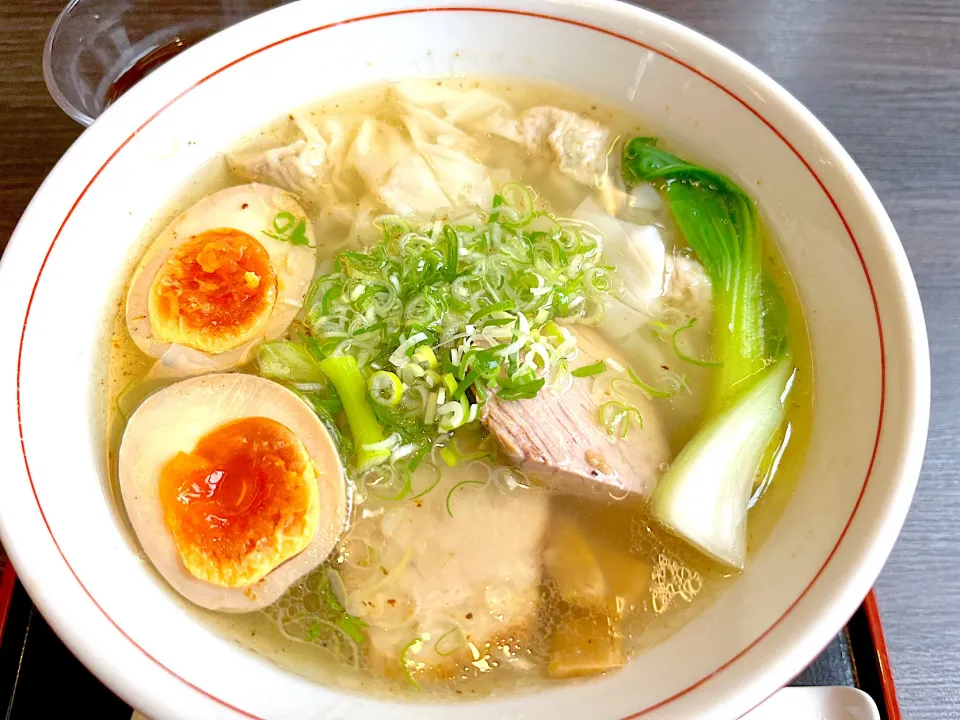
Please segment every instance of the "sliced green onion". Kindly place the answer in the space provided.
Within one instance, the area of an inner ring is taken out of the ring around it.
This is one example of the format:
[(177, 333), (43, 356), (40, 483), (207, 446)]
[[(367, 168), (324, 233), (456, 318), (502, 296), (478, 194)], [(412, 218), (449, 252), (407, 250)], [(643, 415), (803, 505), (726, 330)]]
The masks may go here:
[(434, 466), (435, 478), (432, 484), (431, 484), (423, 490), (411, 497), (411, 500), (415, 500), (424, 496), (433, 490), (440, 482), (442, 478), (442, 474), (439, 468)]
[(606, 363), (602, 360), (598, 360), (597, 362), (574, 369), (571, 373), (573, 376), (578, 378), (587, 377), (599, 374), (606, 370)]
[(293, 214), (287, 211), (282, 211), (274, 217), (272, 231), (261, 231), (266, 235), (274, 239), (289, 242), (293, 245), (309, 245), (309, 241), (306, 235), (306, 218), (297, 219)]
[[(465, 637), (462, 628), (456, 623), (452, 628), (440, 636), (434, 644), (434, 652), (439, 656), (446, 657), (452, 654), (465, 645)], [(445, 642), (451, 645), (451, 650), (446, 650), (441, 649), (441, 643)], [(459, 643), (451, 639), (455, 633), (459, 633), (461, 637)]]
[(609, 401), (602, 404), (598, 410), (598, 422), (611, 437), (615, 437), (619, 427), (620, 438), (625, 438), (629, 428), (629, 417), (634, 417), (639, 427), (642, 428), (642, 415), (638, 409), (619, 401)]
[(498, 399), (505, 400), (530, 399), (535, 397), (545, 383), (545, 378), (540, 378), (527, 382), (503, 387), (497, 394)]
[(457, 462), (457, 457), (453, 451), (445, 447), (440, 450), (440, 456), (448, 466), (452, 468), (456, 466)]
[(423, 446), (412, 456), (408, 468), (411, 473), (417, 469), (428, 452), (430, 448)]
[(408, 653), (419, 654), (423, 646), (423, 642), (422, 637), (418, 636), (406, 644), (402, 649), (400, 655), (400, 664), (402, 672), (409, 684), (418, 691), (422, 690), (414, 678), (411, 670), (409, 666), (413, 664), (416, 671), (418, 663), (408, 658)]
[(418, 378), (422, 378), (426, 372), (420, 365), (415, 362), (410, 362), (401, 368), (401, 376), (404, 383), (413, 384)]
[(432, 349), (426, 345), (422, 345), (417, 347), (413, 354), (413, 360), (420, 364), (425, 370), (433, 370), (437, 367), (438, 363), (436, 356)]
[(458, 388), (458, 384), (455, 377), (452, 373), (446, 373), (442, 379), (443, 383), (448, 395), (452, 397)]
[(349, 636), (355, 643), (360, 644), (364, 642), (365, 636), (363, 632), (368, 626), (365, 622), (349, 614), (344, 614), (334, 623)]
[(656, 321), (651, 321), (649, 324), (653, 335), (656, 339), (663, 340), (662, 333), (668, 333), (672, 331), (670, 326), (663, 322), (658, 320)]
[(468, 407), (464, 407), (465, 401), (450, 401), (437, 408), (438, 427), (443, 431), (448, 432), (457, 428), (464, 424)]
[(469, 485), (476, 485), (485, 486), (488, 482), (477, 480), (465, 480), (454, 485), (448, 493), (446, 499), (446, 509), (450, 517), (453, 518), (453, 515), (450, 504), (451, 498), (453, 494), (458, 488)]
[(452, 226), (448, 225), (443, 228), (443, 239), (445, 243), (445, 250), (444, 265), (445, 271), (444, 276), (447, 281), (452, 282), (457, 276), (457, 271), (459, 259), (459, 237), (457, 232)]
[(466, 391), (480, 376), (480, 371), (476, 369), (473, 369), (469, 371), (455, 388), (453, 394), (453, 398), (456, 400), (460, 400), (464, 395)]
[(368, 388), (370, 395), (374, 401), (383, 406), (392, 407), (398, 404), (403, 394), (403, 385), (399, 377), (394, 373), (387, 371), (379, 371), (372, 374), (368, 382)]
[(675, 330), (672, 334), (672, 344), (675, 355), (680, 359), (694, 365), (707, 368), (718, 368), (723, 366), (723, 362), (701, 360), (690, 356), (684, 353), (678, 346), (678, 337), (680, 333), (689, 329), (693, 328), (698, 318), (694, 317), (685, 325)]
[(373, 324), (356, 331), (355, 335), (358, 336), (364, 335), (372, 332), (381, 330), (385, 327), (385, 323), (381, 322), (378, 322)]
[[(369, 626), (361, 619), (348, 613), (339, 599), (333, 586), (334, 578), (338, 581), (342, 592), (342, 581), (336, 570), (332, 568), (327, 568), (326, 581), (321, 588), (321, 594), (331, 612), (336, 618), (333, 625), (341, 630), (357, 644), (363, 643), (365, 639), (364, 632)], [(308, 636), (308, 640), (314, 640), (319, 636), (320, 626), (317, 624), (312, 627)]]
[(560, 342), (564, 341), (566, 339), (559, 327), (554, 321), (550, 320), (541, 328), (540, 333), (545, 336), (549, 336)]
[(427, 425), (431, 425), (435, 422), (438, 402), (439, 395), (438, 392), (432, 392), (429, 396), (424, 418), (424, 423)]
[[(633, 370), (628, 367), (627, 372), (630, 378), (630, 382), (641, 389), (647, 395), (652, 398), (668, 398), (677, 395), (681, 389), (685, 386), (685, 376), (679, 376), (676, 386), (668, 390), (659, 389), (641, 380)], [(623, 381), (618, 379), (611, 382), (611, 387), (615, 389), (615, 383)]]
[[(535, 397), (558, 364), (567, 362), (576, 349), (576, 337), (555, 322), (594, 322), (604, 305), (599, 294), (614, 290), (617, 279), (602, 257), (599, 239), (575, 221), (559, 220), (535, 207), (537, 200), (532, 190), (510, 182), (501, 188), (489, 212), (475, 211), (454, 220), (439, 219), (425, 222), (389, 216), (375, 221), (383, 240), (360, 251), (342, 251), (335, 257), (332, 271), (315, 279), (307, 295), (302, 322), (308, 335), (291, 339), (291, 359), (276, 370), (261, 370), (284, 375), (288, 382), (317, 384), (299, 391), (312, 393), (310, 403), (333, 414), (338, 395), (333, 381), (326, 385), (316, 365), (324, 358), (352, 357), (364, 381), (364, 396), (380, 430), (372, 437), (354, 429), (358, 413), (348, 392), (343, 398), (352, 432), (342, 437), (346, 453), (355, 448), (363, 467), (386, 461), (398, 472), (422, 449), (434, 447), (444, 434), (477, 420), (491, 391), (505, 400)], [(275, 233), (296, 235), (301, 222), (295, 216), (276, 217)], [(383, 446), (384, 437), (397, 438)], [(389, 486), (398, 487), (400, 475)]]
[(400, 437), (398, 433), (394, 433), (382, 441), (362, 445), (362, 448), (371, 452), (379, 452), (385, 450), (390, 450), (396, 446), (400, 441)]
[(390, 362), (395, 366), (400, 367), (405, 364), (408, 353), (410, 353), (412, 348), (427, 338), (427, 335), (423, 332), (418, 332), (405, 340), (399, 345), (390, 357)]
[(396, 495), (388, 496), (376, 493), (372, 493), (377, 497), (383, 500), (398, 502), (406, 497), (412, 491), (412, 471), (408, 465), (404, 473), (404, 483)]
[(502, 204), (499, 209), (501, 218), (506, 226), (520, 226), (532, 221), (534, 212), (534, 196), (532, 191), (527, 187), (515, 182), (511, 182), (503, 185), (500, 189), (499, 194)]
[(516, 304), (511, 298), (492, 304), (478, 310), (469, 318), (469, 324), (475, 324), (480, 320), (498, 312), (510, 312), (516, 309)]

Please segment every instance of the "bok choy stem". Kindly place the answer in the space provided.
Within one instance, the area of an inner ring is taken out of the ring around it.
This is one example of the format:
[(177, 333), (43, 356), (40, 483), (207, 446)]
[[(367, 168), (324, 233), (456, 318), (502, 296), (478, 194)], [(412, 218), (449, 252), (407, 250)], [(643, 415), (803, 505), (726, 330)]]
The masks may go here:
[(651, 499), (651, 512), (658, 521), (716, 560), (739, 569), (744, 568), (747, 548), (747, 513), (755, 479), (766, 450), (784, 418), (784, 401), (794, 370), (791, 357), (786, 354), (773, 366), (764, 370), (745, 392), (705, 424), (674, 460), (668, 473), (662, 478)]
[(678, 226), (709, 275), (713, 294), (713, 330), (717, 373), (708, 420), (676, 458), (651, 497), (651, 512), (658, 521), (706, 554), (723, 563), (742, 569), (746, 559), (747, 517), (751, 493), (766, 451), (784, 420), (784, 400), (792, 383), (794, 368), (786, 343), (786, 310), (778, 290), (763, 274), (763, 235), (758, 211), (752, 199), (727, 176), (688, 162), (657, 147), (656, 138), (638, 137), (625, 144), (622, 162), (623, 179), (629, 185), (652, 181), (664, 183), (664, 192)]

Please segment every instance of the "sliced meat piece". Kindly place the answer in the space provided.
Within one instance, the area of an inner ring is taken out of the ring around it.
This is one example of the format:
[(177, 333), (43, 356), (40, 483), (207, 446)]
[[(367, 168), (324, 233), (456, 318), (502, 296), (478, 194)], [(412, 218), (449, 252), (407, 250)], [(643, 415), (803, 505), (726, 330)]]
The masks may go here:
[[(594, 386), (603, 376), (592, 378), (574, 378), (570, 387), (558, 396), (545, 389), (532, 399), (500, 401), (494, 397), (485, 405), (482, 420), (508, 456), (524, 469), (538, 475), (549, 488), (560, 493), (606, 499), (609, 493), (620, 497), (624, 492), (637, 493), (648, 499), (662, 473), (660, 466), (670, 460), (669, 445), (656, 412), (651, 403), (638, 394), (629, 400), (640, 411), (643, 419), (642, 429), (633, 424), (626, 438), (612, 438), (598, 422), (598, 412), (603, 403), (612, 398), (604, 391), (597, 393)], [(595, 331), (588, 328), (576, 328), (580, 352), (577, 364), (588, 364), (600, 359), (612, 358), (625, 365)]]
[[(347, 610), (367, 621), (368, 654), (375, 667), (388, 676), (397, 675), (405, 668), (416, 678), (446, 679), (511, 661), (527, 646), (535, 628), (538, 608), (542, 550), (548, 518), (548, 501), (545, 493), (536, 489), (506, 490), (490, 480), (489, 469), (479, 461), (443, 470), (439, 484), (419, 499), (385, 503), (383, 515), (370, 516), (369, 500), (343, 545), (346, 551), (363, 554), (366, 547), (379, 549), (365, 568), (347, 561), (342, 568)], [(434, 469), (415, 472), (414, 488), (434, 482)]]

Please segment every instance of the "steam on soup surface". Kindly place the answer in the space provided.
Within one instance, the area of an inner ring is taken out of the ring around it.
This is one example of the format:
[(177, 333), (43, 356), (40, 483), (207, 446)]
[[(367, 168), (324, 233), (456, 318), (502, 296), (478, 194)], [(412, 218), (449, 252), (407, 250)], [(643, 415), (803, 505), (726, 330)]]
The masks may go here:
[(373, 87), (295, 112), (212, 164), (173, 202), (178, 215), (149, 241), (115, 321), (110, 367), (112, 467), (132, 529), (153, 565), (210, 623), (289, 668), (323, 682), (380, 694), (460, 697), (612, 672), (692, 618), (736, 576), (772, 526), (793, 489), (808, 436), (812, 387), (805, 326), (792, 283), (751, 197), (727, 177), (668, 150), (670, 142), (647, 137), (632, 117), (556, 87), (497, 81), (417, 81)]

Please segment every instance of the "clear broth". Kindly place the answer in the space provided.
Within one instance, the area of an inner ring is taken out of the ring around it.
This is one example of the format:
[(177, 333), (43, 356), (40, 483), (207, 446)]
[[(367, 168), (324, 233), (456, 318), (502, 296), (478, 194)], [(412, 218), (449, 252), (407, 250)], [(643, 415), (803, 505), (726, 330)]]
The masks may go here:
[[(360, 692), (386, 696), (456, 698), (527, 689), (558, 681), (549, 679), (543, 669), (549, 652), (548, 634), (561, 611), (551, 581), (543, 581), (537, 626), (529, 642), (513, 650), (516, 657), (526, 660), (480, 671), (473, 663), (464, 664), (454, 678), (441, 682), (421, 682), (416, 690), (401, 673), (386, 677), (369, 668), (361, 656), (359, 670), (345, 666), (337, 657), (343, 650), (334, 637), (292, 637), (284, 628), (283, 613), (271, 610), (235, 616), (190, 607), (191, 611), (221, 633), (290, 670), (315, 681)], [(568, 497), (551, 497), (551, 511), (569, 515), (590, 536), (597, 536), (650, 567), (652, 592), (623, 618), (622, 631), (626, 657), (635, 657), (666, 638), (709, 606), (736, 578), (736, 574), (708, 560), (649, 521), (642, 503), (594, 502)], [(766, 244), (765, 266), (784, 296), (789, 313), (790, 343), (797, 370), (787, 412), (786, 440), (781, 440), (774, 476), (765, 478), (763, 491), (750, 513), (749, 553), (755, 553), (772, 531), (798, 481), (810, 432), (813, 393), (811, 359), (803, 312), (792, 280), (773, 241)], [(154, 389), (139, 383), (153, 361), (142, 354), (127, 334), (122, 300), (113, 317), (107, 377), (107, 454), (110, 480), (121, 516), (125, 518), (116, 480), (117, 450), (128, 413)], [(556, 86), (490, 79), (437, 81), (462, 88), (479, 87), (507, 100), (517, 111), (543, 104), (572, 110), (606, 125), (620, 138), (644, 133), (643, 125), (625, 112)], [(512, 178), (535, 188), (541, 200), (558, 216), (568, 216), (590, 190), (552, 171), (552, 163), (526, 153), (505, 138), (481, 137), (479, 159), (489, 166), (508, 170)], [(311, 117), (335, 116), (355, 121), (370, 116), (396, 125), (395, 111), (388, 101), (389, 85), (363, 89), (320, 102), (305, 111)], [(696, 396), (705, 379), (691, 372), (693, 394), (688, 398), (658, 401), (664, 414), (678, 419), (667, 424), (674, 453), (682, 447), (695, 430), (700, 412)], [(239, 183), (219, 157), (189, 182), (172, 202), (163, 223), (208, 193)], [(321, 261), (349, 246), (359, 246), (369, 238), (332, 213), (315, 217)], [(246, 145), (272, 147), (291, 140), (296, 129), (286, 116), (248, 138)], [(368, 193), (358, 181), (339, 199), (344, 207), (370, 204)], [(667, 212), (655, 218), (667, 240), (680, 240)], [(154, 222), (143, 239), (147, 243), (163, 225)], [(300, 607), (286, 613), (310, 615), (311, 609)], [(355, 518), (363, 509), (363, 503), (353, 509)]]

